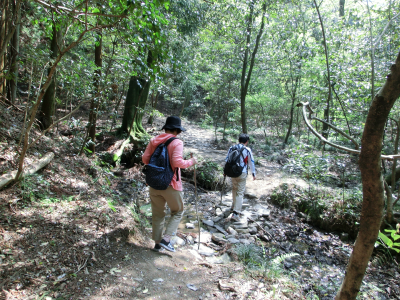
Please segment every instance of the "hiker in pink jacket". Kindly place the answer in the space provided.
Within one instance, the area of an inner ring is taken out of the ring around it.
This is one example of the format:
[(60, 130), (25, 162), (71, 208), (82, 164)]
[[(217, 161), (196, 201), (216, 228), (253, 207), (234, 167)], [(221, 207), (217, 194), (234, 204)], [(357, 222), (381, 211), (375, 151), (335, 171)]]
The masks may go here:
[[(184, 207), (181, 174), (180, 169), (189, 167), (197, 163), (197, 159), (194, 157), (188, 160), (183, 160), (183, 142), (178, 139), (174, 139), (167, 147), (171, 166), (174, 171), (178, 169), (175, 173), (172, 179), (169, 187), (165, 190), (157, 190), (151, 187), (149, 189), (152, 211), (152, 237), (155, 243), (154, 251), (160, 251), (164, 248), (175, 253), (174, 247), (170, 243), (171, 236), (177, 229), (183, 215)], [(181, 119), (176, 116), (171, 116), (166, 119), (166, 122), (162, 129), (166, 132), (151, 139), (142, 157), (143, 164), (148, 164), (153, 153), (159, 144), (164, 143), (172, 137), (175, 137), (185, 130), (181, 125)], [(165, 219), (165, 206), (167, 203), (171, 213), (171, 217), (167, 223), (165, 233), (163, 234)]]

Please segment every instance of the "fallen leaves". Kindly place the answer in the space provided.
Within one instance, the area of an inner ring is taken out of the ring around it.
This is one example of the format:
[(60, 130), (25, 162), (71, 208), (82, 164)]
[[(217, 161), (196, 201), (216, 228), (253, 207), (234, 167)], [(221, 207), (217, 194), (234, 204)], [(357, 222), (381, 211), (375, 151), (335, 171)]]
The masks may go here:
[(224, 283), (220, 280), (219, 279), (218, 284), (219, 288), (224, 291), (226, 291), (237, 292), (235, 288), (232, 286), (226, 283)]
[(120, 270), (116, 268), (112, 268), (108, 271), (112, 274), (110, 275), (117, 275), (114, 273), (121, 273), (121, 270)]

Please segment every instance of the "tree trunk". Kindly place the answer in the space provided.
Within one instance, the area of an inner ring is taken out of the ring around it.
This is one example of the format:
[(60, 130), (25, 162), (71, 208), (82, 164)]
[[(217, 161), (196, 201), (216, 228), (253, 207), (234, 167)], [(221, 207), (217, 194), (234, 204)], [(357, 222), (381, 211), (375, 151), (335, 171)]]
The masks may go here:
[(344, 279), (341, 288), (336, 297), (335, 300), (356, 299), (371, 255), (378, 236), (382, 218), (384, 205), (384, 187), (381, 172), (381, 152), (384, 127), (391, 108), (400, 95), (400, 52), (395, 63), (391, 68), (391, 74), (388, 75), (386, 82), (374, 99), (369, 110), (362, 138), (362, 144), (359, 162), (363, 186), (363, 201), (360, 222), (360, 229), (346, 270)]
[[(241, 80), (241, 89), (240, 93), (241, 103), (241, 114), (242, 132), (247, 134), (246, 111), (245, 102), (247, 94), (253, 68), (254, 67), (255, 57), (258, 50), (261, 37), (263, 33), (265, 22), (266, 3), (263, 3), (261, 15), (262, 17), (260, 28), (258, 33), (253, 51), (251, 55), (249, 70), (247, 71), (248, 60), (249, 52), (249, 48), (251, 37), (254, 9), (254, 3), (250, 1), (250, 13), (248, 19), (248, 24), (246, 32), (247, 33), (246, 44), (246, 48), (243, 61)], [(247, 72), (247, 77), (245, 76)]]
[[(44, 130), (50, 127), (53, 122), (53, 118), (55, 110), (55, 98), (56, 80), (56, 76), (54, 75), (46, 92), (43, 98), (43, 100), (39, 114), (39, 118), (41, 129)], [(59, 32), (55, 23), (53, 23), (53, 34), (50, 47), (51, 52), (50, 57), (53, 59), (57, 58), (58, 54), (58, 50)]]
[(141, 134), (146, 133), (142, 125), (142, 119), (144, 114), (143, 110), (146, 104), (150, 87), (150, 81), (136, 76), (132, 76), (130, 80), (125, 105), (121, 130), (125, 132), (132, 132), (133, 136), (137, 133)]
[[(325, 56), (326, 62), (327, 76), (329, 92), (328, 93), (328, 97), (326, 105), (326, 107), (324, 110), (324, 120), (328, 123), (330, 123), (330, 116), (329, 118), (330, 110), (330, 104), (332, 96), (331, 87), (331, 82), (329, 64), (329, 58), (325, 32), (322, 19), (316, 0), (314, 0), (314, 2), (319, 18), (322, 32), (323, 36), (323, 41)], [(324, 138), (328, 138), (328, 132), (329, 128), (326, 123), (323, 123), (322, 134)]]
[(344, 17), (345, 8), (344, 10), (345, 3), (345, 0), (339, 0), (339, 17)]
[[(35, 173), (42, 168), (51, 162), (51, 161), (54, 157), (54, 153), (52, 152), (47, 152), (41, 159), (36, 162), (32, 163), (29, 167), (27, 167), (24, 171), (19, 177), (18, 179), (21, 179), (26, 176), (31, 175)], [(17, 170), (8, 173), (0, 176), (0, 189), (16, 179)]]
[[(140, 135), (146, 133), (142, 125), (142, 120), (144, 113), (144, 109), (147, 102), (151, 81), (137, 76), (132, 76), (130, 80), (124, 110), (122, 125), (120, 131), (127, 132), (134, 136), (138, 133)], [(148, 52), (147, 65), (150, 67), (153, 63), (153, 56), (151, 51)]]
[[(89, 121), (88, 136), (91, 142), (89, 143), (88, 148), (93, 154), (95, 151), (95, 141), (97, 117), (101, 95), (98, 97), (94, 98), (91, 102), (90, 108)], [(97, 69), (95, 70), (94, 79), (95, 92), (98, 93), (100, 88), (101, 83), (101, 79), (102, 69), (101, 71), (102, 63), (102, 33), (103, 32), (99, 31), (95, 43), (95, 64)]]
[(154, 121), (154, 110), (156, 110), (157, 105), (158, 101), (158, 98), (160, 93), (158, 90), (155, 97), (155, 99), (153, 99), (153, 95), (154, 96), (152, 93), (152, 110), (153, 110), (150, 116), (149, 115), (148, 124), (152, 125)]
[(293, 121), (294, 109), (295, 98), (293, 96), (292, 99), (290, 114), (289, 125), (287, 133), (285, 139), (284, 144), (287, 144), (291, 133)]
[(0, 25), (0, 46), (2, 50), (0, 53), (0, 95), (2, 94), (4, 97), (6, 92), (5, 85), (5, 81), (4, 72), (6, 65), (5, 66), (6, 58), (6, 49), (8, 42), (6, 38), (8, 34), (7, 29), (7, 20), (8, 16), (7, 14), (8, 6), (8, 2), (10, 1), (5, 0), (2, 4), (1, 22)]
[[(294, 82), (293, 81), (293, 77), (291, 74), (291, 90), (289, 90), (288, 83), (287, 81), (286, 84), (286, 89), (292, 99), (290, 114), (289, 125), (287, 133), (284, 141), (284, 145), (283, 146), (288, 143), (288, 140), (291, 134), (293, 123), (293, 119), (296, 95), (297, 93), (297, 89), (299, 85), (300, 77), (300, 75), (296, 75)], [(301, 60), (298, 61), (299, 65), (299, 73), (301, 70)], [(292, 66), (292, 63), (289, 64)], [(291, 70), (292, 75), (293, 71)]]
[(20, 28), (20, 24), (19, 22), (21, 14), (21, 9), (17, 9), (20, 8), (14, 4), (13, 7), (14, 8), (14, 12), (17, 16), (17, 22), (12, 41), (11, 58), (11, 67), (10, 71), (12, 75), (12, 79), (10, 81), (10, 92), (11, 96), (10, 99), (11, 103), (15, 104), (17, 91), (18, 71), (19, 67), (18, 60), (19, 50)]

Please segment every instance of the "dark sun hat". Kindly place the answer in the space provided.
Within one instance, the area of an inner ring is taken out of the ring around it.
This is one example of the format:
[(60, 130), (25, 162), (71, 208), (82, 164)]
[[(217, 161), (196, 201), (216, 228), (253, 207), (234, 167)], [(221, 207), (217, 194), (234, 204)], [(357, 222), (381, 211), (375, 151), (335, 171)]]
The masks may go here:
[(187, 131), (181, 125), (181, 120), (179, 117), (175, 116), (169, 116), (166, 120), (166, 122), (162, 129), (179, 129), (183, 131)]

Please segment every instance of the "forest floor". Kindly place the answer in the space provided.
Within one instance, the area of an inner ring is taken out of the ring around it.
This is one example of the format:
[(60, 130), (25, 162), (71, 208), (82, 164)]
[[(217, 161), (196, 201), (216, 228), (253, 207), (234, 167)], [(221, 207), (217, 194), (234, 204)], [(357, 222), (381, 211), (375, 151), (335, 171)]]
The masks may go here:
[[(183, 183), (187, 210), (174, 240), (178, 251), (174, 253), (164, 251), (159, 253), (151, 251), (154, 244), (150, 239), (151, 221), (148, 215), (148, 192), (138, 166), (123, 170), (102, 168), (96, 159), (77, 155), (80, 146), (73, 130), (66, 134), (68, 128), (59, 128), (31, 149), (26, 161), (32, 163), (48, 151), (56, 153), (54, 160), (36, 174), (0, 191), (0, 299), (263, 299), (332, 299), (340, 284), (351, 250), (353, 241), (341, 241), (338, 233), (322, 231), (308, 224), (302, 215), (292, 209), (279, 209), (268, 201), (270, 194), (283, 183), (305, 187), (309, 184), (298, 177), (282, 172), (281, 165), (261, 158), (257, 165), (257, 180), (248, 177), (245, 207), (254, 222), (232, 222), (224, 212), (232, 199), (228, 187), (223, 194), (223, 204), (220, 203), (221, 192), (209, 191), (197, 186), (199, 212), (204, 224), (200, 238), (200, 251), (195, 209), (196, 191), (192, 181), (185, 179)], [(390, 263), (376, 266), (371, 264), (364, 279), (359, 299), (400, 299), (400, 290), (398, 284), (399, 268)], [(186, 121), (183, 125), (189, 130), (179, 136), (185, 142), (185, 152), (193, 152), (195, 156), (222, 164), (227, 150), (215, 144), (213, 132)], [(23, 113), (9, 106), (9, 112), (1, 121), (0, 174), (17, 168), (16, 148), (19, 138)], [(164, 122), (159, 118), (153, 126), (159, 130)], [(186, 223), (196, 224), (194, 229), (187, 229)], [(255, 156), (262, 157), (262, 153), (254, 149)], [(138, 213), (136, 204), (141, 204), (141, 213)], [(271, 264), (260, 263), (259, 257)], [(39, 132), (31, 132), (33, 138)]]

